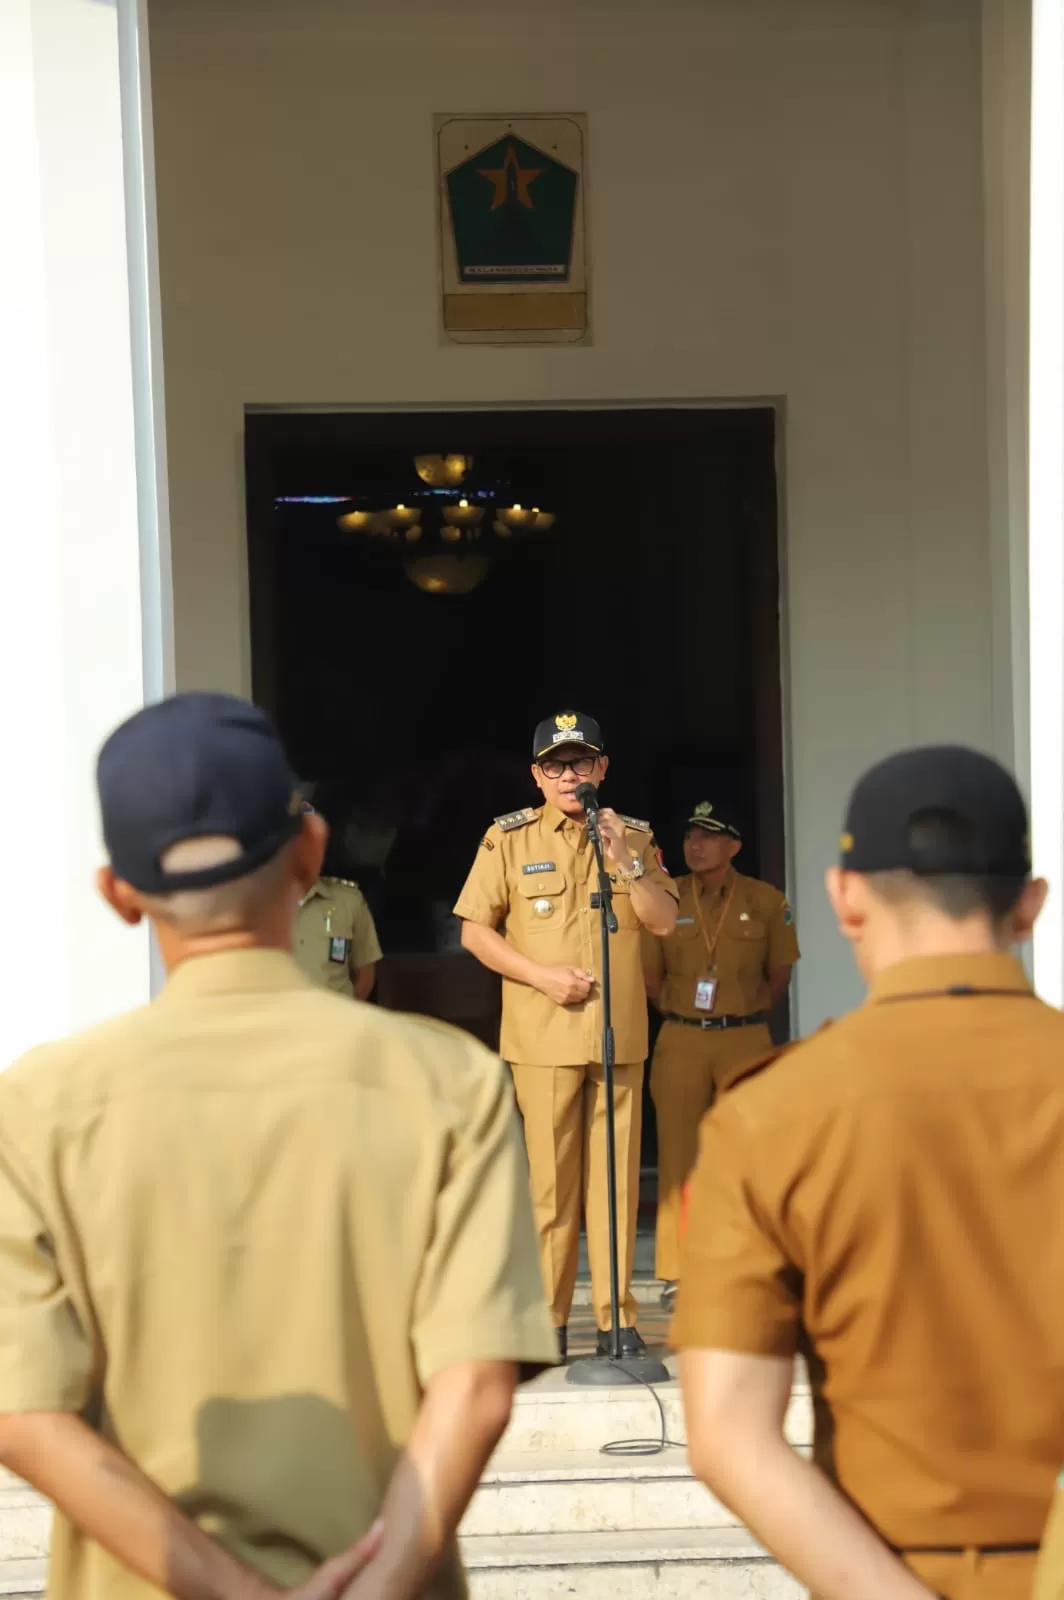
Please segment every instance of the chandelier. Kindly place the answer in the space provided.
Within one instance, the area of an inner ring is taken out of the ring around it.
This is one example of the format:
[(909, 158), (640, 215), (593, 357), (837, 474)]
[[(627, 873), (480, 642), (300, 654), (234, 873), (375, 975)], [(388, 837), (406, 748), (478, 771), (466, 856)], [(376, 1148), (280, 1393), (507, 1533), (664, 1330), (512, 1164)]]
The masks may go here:
[(546, 534), (555, 526), (555, 514), (513, 499), (511, 483), (497, 475), (478, 481), (473, 475), (474, 457), (462, 454), (433, 454), (414, 457), (415, 475), (395, 505), (364, 504), (361, 496), (353, 496), (336, 520), (339, 529), (397, 555), (410, 581), (427, 593), (458, 595), (471, 592), (488, 574), (493, 558), (524, 540)]

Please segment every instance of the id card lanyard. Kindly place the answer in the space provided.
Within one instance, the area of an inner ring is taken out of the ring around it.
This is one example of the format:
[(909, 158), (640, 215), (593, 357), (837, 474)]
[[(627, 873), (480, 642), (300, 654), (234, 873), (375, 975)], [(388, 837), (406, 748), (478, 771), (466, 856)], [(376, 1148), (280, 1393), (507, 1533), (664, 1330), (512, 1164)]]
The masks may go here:
[(714, 928), (712, 937), (708, 934), (701, 903), (700, 885), (696, 882), (694, 888), (694, 905), (696, 916), (707, 953), (706, 978), (697, 981), (694, 1000), (695, 1009), (704, 1012), (711, 1012), (715, 1004), (719, 982), (715, 974), (714, 954), (733, 899), (736, 881), (733, 877), (723, 908)]

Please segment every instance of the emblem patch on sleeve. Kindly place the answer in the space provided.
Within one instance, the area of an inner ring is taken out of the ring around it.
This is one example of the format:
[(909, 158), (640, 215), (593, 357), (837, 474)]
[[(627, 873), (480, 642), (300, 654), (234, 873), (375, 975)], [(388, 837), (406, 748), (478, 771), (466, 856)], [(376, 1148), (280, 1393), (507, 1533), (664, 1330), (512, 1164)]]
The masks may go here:
[(484, 836), (480, 842), (479, 848), (481, 848), (491, 852), (494, 848), (494, 843), (488, 836)]

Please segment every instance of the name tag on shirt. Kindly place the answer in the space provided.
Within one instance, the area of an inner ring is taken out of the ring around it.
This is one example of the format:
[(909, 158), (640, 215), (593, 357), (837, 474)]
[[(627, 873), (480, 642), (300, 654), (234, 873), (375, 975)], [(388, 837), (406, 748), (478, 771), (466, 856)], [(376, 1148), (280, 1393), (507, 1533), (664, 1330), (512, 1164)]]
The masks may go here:
[(340, 937), (331, 937), (329, 943), (329, 962), (336, 964), (344, 964), (347, 960), (349, 939)]
[(715, 977), (697, 981), (694, 1002), (695, 1009), (705, 1012), (711, 1012), (714, 1008), (718, 987), (718, 981)]
[(522, 868), (523, 874), (528, 875), (550, 872), (555, 871), (555, 863), (551, 861), (544, 861), (524, 864)]

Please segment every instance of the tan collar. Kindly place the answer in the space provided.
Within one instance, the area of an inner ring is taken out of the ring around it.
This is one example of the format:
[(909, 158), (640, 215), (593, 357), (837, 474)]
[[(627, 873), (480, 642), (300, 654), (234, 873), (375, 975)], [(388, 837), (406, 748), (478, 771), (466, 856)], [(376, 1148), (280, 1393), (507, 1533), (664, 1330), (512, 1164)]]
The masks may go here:
[(729, 867), (726, 875), (717, 890), (710, 894), (704, 887), (696, 874), (692, 873), (691, 878), (694, 892), (703, 900), (710, 900), (711, 903), (722, 898), (731, 892), (737, 883), (739, 875), (733, 867)]
[(874, 1002), (955, 989), (1003, 991), (1014, 993), (1032, 993), (1029, 981), (1019, 961), (1007, 952), (960, 954), (911, 958), (896, 964), (878, 975), (869, 987), (868, 1000)]
[(555, 831), (559, 831), (567, 824), (582, 831), (584, 824), (578, 819), (569, 817), (552, 803), (545, 803), (543, 807), (543, 817), (545, 825)]
[(180, 963), (171, 973), (156, 1003), (187, 996), (261, 992), (307, 988), (313, 986), (300, 969), (289, 952), (273, 949), (244, 949), (191, 957)]

